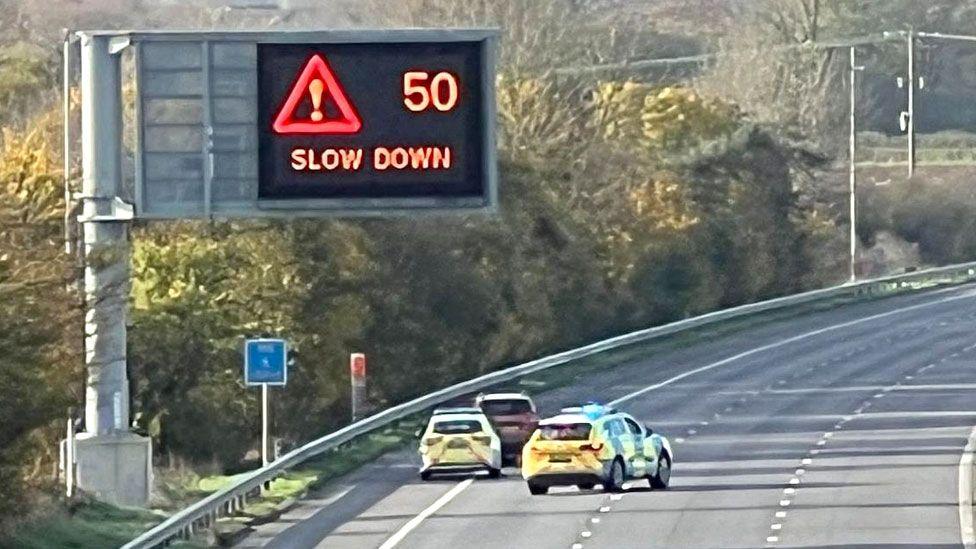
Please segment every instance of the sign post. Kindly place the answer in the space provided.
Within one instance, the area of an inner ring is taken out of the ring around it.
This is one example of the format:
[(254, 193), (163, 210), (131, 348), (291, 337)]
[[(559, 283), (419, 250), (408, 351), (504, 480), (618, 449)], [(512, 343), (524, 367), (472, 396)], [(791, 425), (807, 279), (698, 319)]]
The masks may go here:
[(244, 365), (245, 385), (250, 386), (260, 385), (262, 393), (262, 435), (261, 450), (262, 466), (267, 466), (269, 462), (268, 455), (268, 440), (269, 436), (268, 421), (268, 385), (283, 386), (287, 383), (287, 342), (282, 339), (274, 339), (260, 338), (245, 340)]
[(350, 353), (351, 402), (351, 409), (352, 421), (354, 422), (361, 418), (364, 411), (366, 399), (366, 356), (362, 353)]
[(261, 384), (262, 400), (262, 435), (261, 450), (262, 468), (268, 465), (270, 461), (268, 458), (268, 440), (269, 436), (268, 421), (268, 385), (265, 383)]

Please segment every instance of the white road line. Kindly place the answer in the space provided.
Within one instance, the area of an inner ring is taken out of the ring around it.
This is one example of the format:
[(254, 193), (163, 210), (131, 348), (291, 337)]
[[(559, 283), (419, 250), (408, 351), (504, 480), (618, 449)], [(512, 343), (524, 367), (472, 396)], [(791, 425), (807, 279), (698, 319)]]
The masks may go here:
[(974, 531), (974, 514), (976, 510), (974, 506), (974, 491), (976, 487), (974, 483), (974, 468), (976, 464), (973, 459), (976, 452), (976, 427), (973, 427), (959, 463), (959, 513), (961, 537), (965, 549), (976, 549), (976, 531)]
[(720, 367), (750, 356), (797, 342), (829, 332), (911, 311), (964, 299), (972, 299), (974, 295), (968, 292), (963, 295), (959, 295), (925, 303), (918, 304), (845, 322), (832, 325), (751, 349), (672, 377), (628, 394), (606, 403), (611, 406), (616, 406), (652, 391), (656, 390), (697, 374)]
[(390, 549), (394, 547), (399, 543), (414, 529), (425, 519), (433, 514), (449, 502), (473, 483), (474, 478), (469, 478), (460, 482), (412, 519), (405, 524), (392, 536), (385, 541), (380, 547), (380, 549)]
[[(298, 522), (310, 519), (324, 508), (334, 504), (355, 489), (358, 485), (350, 486), (339, 486), (336, 491), (323, 498), (313, 498), (301, 500), (298, 505), (290, 511), (286, 513), (288, 519)], [(259, 536), (263, 534), (256, 532), (255, 534)], [(282, 533), (278, 532), (275, 535)], [(282, 518), (285, 518), (283, 514)]]

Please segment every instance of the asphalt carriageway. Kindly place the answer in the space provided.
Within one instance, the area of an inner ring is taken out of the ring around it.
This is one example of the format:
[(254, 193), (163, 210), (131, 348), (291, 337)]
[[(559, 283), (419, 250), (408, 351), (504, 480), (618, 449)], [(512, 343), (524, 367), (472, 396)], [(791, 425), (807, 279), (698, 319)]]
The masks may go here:
[(543, 416), (565, 406), (596, 398), (619, 407), (671, 439), (676, 457), (670, 490), (651, 491), (644, 480), (631, 482), (628, 491), (618, 494), (555, 487), (546, 496), (531, 496), (516, 468), (506, 468), (503, 479), (456, 477), (423, 482), (418, 477), (416, 448), (391, 453), (310, 495), (275, 522), (259, 526), (238, 547), (311, 548), (531, 547), (535, 548), (770, 547), (955, 548), (972, 539), (971, 472), (976, 420), (976, 286), (970, 285), (853, 304), (761, 324), (628, 361), (535, 397)]

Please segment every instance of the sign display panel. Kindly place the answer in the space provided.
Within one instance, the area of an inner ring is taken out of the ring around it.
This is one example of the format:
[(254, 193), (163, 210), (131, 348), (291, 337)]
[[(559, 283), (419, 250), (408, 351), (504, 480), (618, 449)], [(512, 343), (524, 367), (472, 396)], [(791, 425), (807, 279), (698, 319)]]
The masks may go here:
[(290, 199), (396, 199), (450, 197), (481, 199), (486, 190), (484, 125), (491, 123), (486, 117), (481, 47), (480, 42), (449, 42), (354, 43), (350, 44), (258, 44), (260, 171), (259, 198), (263, 200)]
[(246, 385), (285, 385), (287, 381), (287, 342), (280, 339), (250, 339), (245, 341), (245, 365), (244, 372)]
[(494, 211), (497, 207), (497, 175), (495, 141), (495, 29), (404, 29), (261, 32), (173, 32), (125, 33), (136, 59), (134, 185), (121, 198), (133, 202), (137, 219), (296, 217), (403, 214), (421, 210), (444, 212)]

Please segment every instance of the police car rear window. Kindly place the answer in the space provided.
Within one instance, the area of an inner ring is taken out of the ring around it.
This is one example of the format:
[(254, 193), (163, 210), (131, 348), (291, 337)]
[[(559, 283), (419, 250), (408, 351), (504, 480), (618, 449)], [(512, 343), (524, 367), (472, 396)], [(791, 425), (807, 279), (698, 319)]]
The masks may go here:
[(451, 420), (447, 421), (441, 421), (434, 423), (433, 432), (440, 434), (463, 434), (476, 433), (482, 430), (481, 425), (478, 421), (470, 420)]
[(531, 404), (526, 399), (509, 399), (505, 400), (499, 399), (497, 400), (488, 400), (481, 402), (480, 407), (486, 414), (493, 415), (510, 415), (527, 413), (531, 412)]
[(591, 425), (587, 423), (575, 423), (573, 424), (555, 424), (540, 426), (540, 440), (547, 440), (556, 441), (563, 440), (588, 440), (591, 432)]

